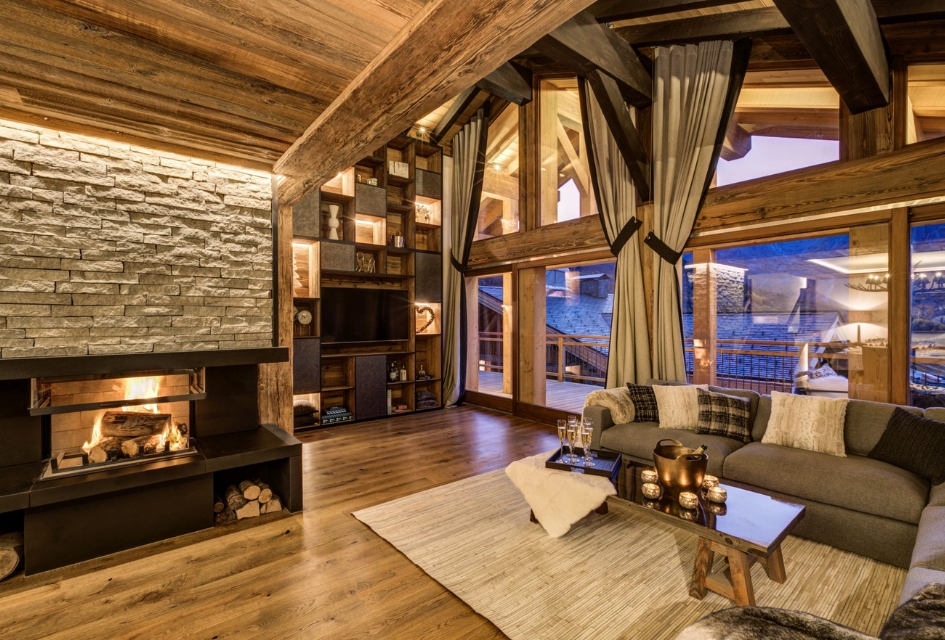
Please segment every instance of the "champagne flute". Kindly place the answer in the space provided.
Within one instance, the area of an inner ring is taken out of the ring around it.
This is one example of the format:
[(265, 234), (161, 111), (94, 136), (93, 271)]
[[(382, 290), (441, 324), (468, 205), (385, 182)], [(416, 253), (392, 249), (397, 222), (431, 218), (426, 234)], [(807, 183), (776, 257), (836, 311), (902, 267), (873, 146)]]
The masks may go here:
[(585, 418), (582, 430), (582, 441), (584, 449), (584, 464), (588, 467), (595, 467), (591, 453), (591, 445), (593, 434), (593, 422)]
[(560, 454), (559, 459), (563, 460), (565, 456), (564, 451), (564, 446), (567, 436), (567, 421), (564, 419), (558, 419), (557, 422), (557, 433), (559, 438), (560, 448)]
[(574, 453), (574, 446), (576, 439), (578, 436), (578, 431), (577, 427), (569, 422), (566, 430), (569, 453), (568, 460), (570, 464), (577, 464), (577, 457)]
[[(568, 415), (567, 420), (568, 430), (571, 435), (571, 440), (578, 437), (577, 432), (579, 428), (578, 425), (578, 416), (574, 415)], [(570, 453), (569, 460), (573, 465), (577, 460), (572, 448)]]

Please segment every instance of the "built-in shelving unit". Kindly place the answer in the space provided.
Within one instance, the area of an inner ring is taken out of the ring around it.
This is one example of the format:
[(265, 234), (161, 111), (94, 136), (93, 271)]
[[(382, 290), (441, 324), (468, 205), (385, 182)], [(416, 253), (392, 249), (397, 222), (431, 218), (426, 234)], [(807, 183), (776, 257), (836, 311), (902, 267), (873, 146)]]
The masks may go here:
[[(400, 135), (338, 175), (293, 208), (294, 307), (293, 334), (295, 339), (294, 364), (295, 397), (316, 408), (314, 413), (295, 418), (297, 430), (442, 407), (442, 196), (442, 149), (436, 145)], [(404, 291), (411, 309), (408, 341), (332, 344), (320, 335), (323, 293), (332, 288), (390, 289)], [(324, 412), (333, 407), (344, 407), (351, 416), (327, 418)], [(393, 365), (398, 372), (395, 380), (390, 374)], [(400, 369), (407, 371), (401, 380)]]

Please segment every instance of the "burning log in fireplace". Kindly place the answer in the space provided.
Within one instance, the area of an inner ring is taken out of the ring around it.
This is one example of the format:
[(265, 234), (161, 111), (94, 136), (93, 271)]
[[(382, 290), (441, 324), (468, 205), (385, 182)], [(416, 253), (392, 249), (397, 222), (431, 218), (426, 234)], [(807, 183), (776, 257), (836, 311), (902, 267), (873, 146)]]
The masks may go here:
[(91, 440), (83, 444), (83, 449), (88, 455), (89, 462), (94, 464), (125, 458), (133, 458), (165, 451), (176, 451), (189, 448), (188, 426), (182, 422), (174, 422), (171, 414), (121, 410), (123, 411), (106, 411), (95, 423)]

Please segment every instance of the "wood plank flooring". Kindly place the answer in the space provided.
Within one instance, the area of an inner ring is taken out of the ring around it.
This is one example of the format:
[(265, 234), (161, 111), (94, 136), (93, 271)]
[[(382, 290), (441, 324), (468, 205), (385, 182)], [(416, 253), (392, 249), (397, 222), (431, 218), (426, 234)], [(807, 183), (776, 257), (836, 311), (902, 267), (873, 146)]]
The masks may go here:
[(350, 515), (352, 511), (505, 466), (512, 460), (553, 448), (559, 443), (549, 427), (482, 409), (466, 407), (353, 425), (344, 425), (302, 435), (306, 512), (296, 515), (278, 514), (186, 536), (31, 577), (16, 576), (0, 584), (0, 637), (5, 640), (43, 638), (63, 639), (104, 638), (416, 638), (471, 639), (504, 638), (503, 634)]

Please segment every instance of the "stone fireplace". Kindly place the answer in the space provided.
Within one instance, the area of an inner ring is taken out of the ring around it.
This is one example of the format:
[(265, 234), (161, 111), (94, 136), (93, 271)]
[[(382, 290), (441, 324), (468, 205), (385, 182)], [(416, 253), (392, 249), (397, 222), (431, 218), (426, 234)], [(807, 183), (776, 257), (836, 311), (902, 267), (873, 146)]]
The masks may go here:
[(251, 477), (269, 486), (289, 512), (301, 510), (301, 444), (274, 425), (260, 423), (259, 365), (288, 361), (288, 350), (278, 345), (273, 313), (274, 250), (271, 176), (211, 162), (0, 120), (0, 252), (0, 525), (0, 529), (22, 528), (27, 575), (213, 526), (214, 498), (235, 482)]

